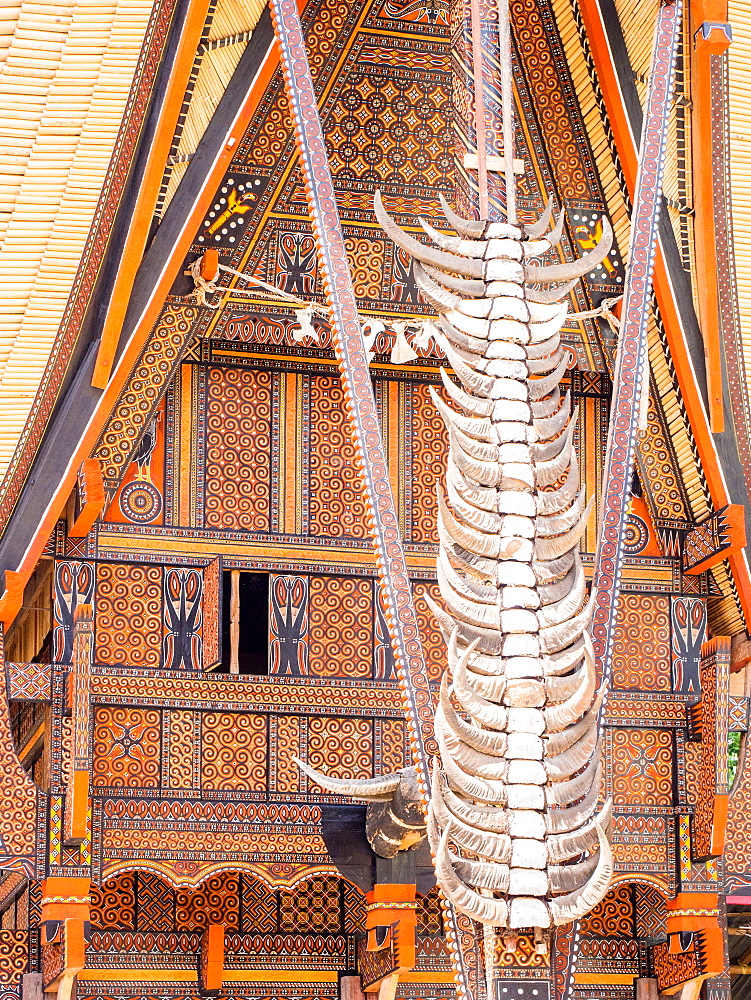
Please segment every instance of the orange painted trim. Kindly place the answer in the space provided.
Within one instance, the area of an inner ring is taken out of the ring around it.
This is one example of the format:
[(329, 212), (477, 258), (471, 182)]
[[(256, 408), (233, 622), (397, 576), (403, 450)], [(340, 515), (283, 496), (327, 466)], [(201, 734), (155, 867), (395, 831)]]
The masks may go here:
[(205, 990), (219, 990), (223, 987), (225, 954), (224, 933), (225, 929), (224, 924), (210, 924), (205, 932), (206, 938), (204, 945), (206, 949), (206, 958), (204, 974), (200, 987)]
[(400, 974), (399, 979), (402, 983), (429, 984), (440, 983), (455, 984), (456, 981), (453, 972), (407, 972)]
[(729, 794), (725, 794), (719, 794), (715, 796), (713, 821), (710, 850), (712, 855), (720, 858), (724, 852), (728, 816)]
[(197, 972), (182, 970), (162, 970), (148, 968), (150, 969), (129, 969), (83, 970), (78, 976), (79, 981), (104, 982), (115, 983), (132, 981), (167, 982), (180, 982), (197, 983)]
[[(40, 519), (37, 531), (26, 550), (14, 578), (19, 577), (22, 589), (31, 575), (54, 528), (65, 507), (69, 494), (75, 483), (79, 465), (88, 457), (95, 446), (102, 428), (116, 404), (130, 372), (158, 318), (165, 299), (197, 231), (214, 197), (217, 188), (279, 62), (277, 48), (272, 44), (257, 72), (245, 102), (238, 112), (228, 132), (224, 147), (217, 156), (191, 209), (186, 214), (182, 229), (175, 242), (174, 252), (160, 274), (150, 299), (143, 311), (90, 420), (49, 504)], [(0, 621), (8, 628), (21, 606), (22, 598), (17, 600), (9, 582), (10, 572), (6, 570), (6, 588), (0, 599)]]
[(210, 0), (190, 0), (152, 142), (116, 273), (104, 322), (91, 385), (104, 389), (110, 375), (134, 281), (143, 257), (177, 124), (210, 4)]
[[(730, 499), (705, 409), (684, 337), (674, 292), (661, 250), (658, 246), (653, 283), (680, 390), (715, 510), (728, 505)], [(638, 160), (638, 146), (631, 128), (611, 55), (609, 42), (597, 0), (580, 0), (579, 4), (608, 117), (629, 191), (634, 192)], [(746, 621), (751, 624), (751, 576), (744, 552), (730, 554), (729, 560)]]
[(609, 984), (624, 984), (631, 985), (638, 976), (638, 973), (628, 974), (582, 973), (576, 972), (573, 977), (575, 983), (580, 984), (611, 985)]
[(100, 461), (95, 458), (88, 458), (82, 464), (79, 476), (79, 488), (85, 497), (83, 506), (75, 521), (68, 531), (69, 537), (78, 538), (85, 537), (104, 508), (106, 497)]
[(6, 569), (4, 576), (4, 591), (0, 603), (0, 621), (4, 623), (6, 630), (22, 607), (24, 590), (30, 574), (24, 574)]
[(87, 835), (88, 831), (89, 789), (89, 771), (75, 770), (72, 777), (70, 801), (67, 806), (71, 811), (71, 836), (65, 840), (67, 845), (80, 845)]
[(721, 22), (726, 22), (729, 16), (728, 5), (728, 0), (691, 0), (690, 8), (692, 19), (696, 24), (706, 21)]
[[(692, 141), (692, 172), (695, 220), (694, 235), (697, 276), (702, 291), (698, 298), (698, 312), (703, 339), (707, 378), (710, 425), (713, 432), (720, 433), (724, 430), (724, 412), (722, 388), (722, 367), (718, 281), (716, 258), (715, 207), (712, 157), (707, 153), (713, 149), (711, 74), (711, 50), (697, 45), (691, 55)], [(692, 22), (692, 32), (697, 27)]]
[(42, 882), (42, 903), (40, 919), (40, 923), (50, 920), (56, 921), (72, 918), (89, 919), (90, 909), (89, 894), (91, 878), (71, 877), (51, 877)]

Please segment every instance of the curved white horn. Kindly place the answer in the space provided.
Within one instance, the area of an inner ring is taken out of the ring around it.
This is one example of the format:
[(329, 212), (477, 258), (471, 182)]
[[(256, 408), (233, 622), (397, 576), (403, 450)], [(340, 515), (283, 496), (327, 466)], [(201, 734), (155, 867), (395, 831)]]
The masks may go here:
[(548, 865), (548, 873), (551, 892), (566, 893), (582, 888), (595, 869), (599, 859), (599, 850), (581, 862), (567, 865)]
[(531, 265), (526, 265), (527, 278), (530, 282), (548, 284), (581, 277), (599, 264), (608, 256), (613, 244), (613, 232), (612, 227), (607, 217), (603, 217), (602, 224), (603, 234), (596, 247), (582, 257), (575, 261), (538, 267)]
[(579, 275), (555, 287), (546, 289), (526, 288), (526, 297), (528, 302), (544, 304), (550, 304), (559, 302), (562, 297), (569, 294), (579, 280)]
[(574, 526), (558, 535), (550, 537), (538, 537), (535, 546), (535, 555), (539, 561), (549, 561), (557, 558), (574, 548), (578, 543), (585, 533), (595, 498), (593, 494)]
[(470, 414), (476, 417), (489, 417), (492, 413), (494, 401), (473, 396), (454, 383), (447, 373), (444, 367), (440, 367), (440, 376), (450, 398)]
[(441, 414), (447, 427), (455, 426), (470, 437), (480, 440), (487, 440), (492, 432), (492, 423), (488, 417), (479, 417), (467, 416), (457, 413), (442, 400), (432, 384), (428, 389), (432, 401)]
[[(540, 650), (544, 653), (550, 653), (560, 651), (566, 648), (580, 636), (590, 624), (594, 611), (596, 596), (596, 588), (592, 587), (590, 597), (584, 608), (576, 615), (561, 624), (539, 629), (539, 636)], [(573, 708), (573, 701), (550, 708), (551, 731), (557, 731), (552, 723), (552, 719), (561, 720), (567, 717), (567, 712), (562, 705), (569, 705)], [(570, 722), (577, 721), (571, 717)]]
[(411, 256), (424, 263), (471, 278), (480, 279), (484, 278), (484, 262), (460, 257), (425, 245), (402, 230), (386, 212), (382, 202), (380, 192), (376, 191), (374, 198), (374, 208), (376, 217), (382, 229), (394, 242)]
[(578, 522), (583, 509), (585, 496), (584, 491), (580, 490), (577, 494), (572, 505), (566, 510), (551, 514), (539, 514), (537, 524), (537, 537), (549, 537), (568, 530)]
[(505, 757), (507, 745), (507, 733), (495, 730), (489, 731), (471, 725), (461, 718), (452, 706), (449, 698), (447, 676), (445, 672), (441, 681), (440, 699), (440, 706), (443, 712), (445, 722), (455, 736), (477, 750), (500, 757)]
[(525, 235), (530, 238), (536, 239), (543, 235), (546, 231), (553, 213), (553, 197), (550, 196), (540, 217), (533, 223), (523, 227)]
[(435, 308), (437, 312), (441, 313), (450, 309), (455, 309), (462, 301), (458, 295), (441, 287), (425, 272), (419, 261), (415, 261), (413, 268), (413, 274), (416, 285), (427, 302)]
[[(547, 735), (546, 740), (545, 755), (554, 761), (558, 754), (562, 754), (575, 744), (593, 729), (597, 730), (598, 714), (604, 698), (605, 690), (603, 689), (598, 694), (590, 710), (584, 715), (580, 721), (560, 732)], [(565, 776), (565, 767), (554, 763), (553, 768)], [(584, 765), (584, 759), (580, 765)], [(569, 774), (574, 773), (572, 769)]]
[(451, 825), (442, 834), (435, 858), (436, 876), (442, 891), (458, 910), (478, 922), (492, 926), (505, 926), (508, 914), (508, 908), (505, 900), (483, 896), (471, 889), (457, 877), (448, 859), (448, 841), (451, 834)]
[(484, 296), (486, 289), (486, 285), (484, 281), (459, 277), (444, 272), (426, 265), (422, 265), (416, 262), (415, 267), (420, 267), (436, 282), (447, 289), (456, 292), (461, 296), (473, 298)]
[(546, 841), (549, 860), (555, 862), (567, 860), (593, 848), (598, 842), (597, 826), (605, 831), (609, 826), (612, 816), (612, 799), (608, 799), (596, 817), (585, 824), (580, 830), (567, 833), (550, 835)]
[(447, 221), (460, 235), (470, 238), (480, 238), (484, 235), (488, 222), (485, 220), (468, 220), (461, 217), (450, 207), (443, 194), (439, 192), (438, 195), (442, 210)]
[(549, 906), (553, 923), (558, 926), (579, 919), (600, 903), (610, 888), (613, 872), (613, 857), (612, 850), (600, 824), (595, 824), (600, 847), (598, 864), (594, 872), (583, 888), (567, 895), (555, 898), (550, 902)]
[(569, 356), (568, 352), (564, 352), (562, 359), (556, 368), (551, 374), (529, 381), (528, 386), (530, 400), (537, 400), (551, 392), (554, 388), (558, 386), (568, 367), (569, 363)]
[(398, 787), (401, 777), (400, 772), (371, 779), (340, 779), (324, 774), (296, 757), (292, 757), (296, 764), (305, 774), (328, 791), (337, 794), (368, 801), (389, 801)]
[(420, 217), (418, 221), (426, 234), (439, 248), (465, 257), (477, 259), (484, 259), (488, 248), (487, 240), (481, 239), (477, 240), (444, 234), (437, 230), (424, 219)]

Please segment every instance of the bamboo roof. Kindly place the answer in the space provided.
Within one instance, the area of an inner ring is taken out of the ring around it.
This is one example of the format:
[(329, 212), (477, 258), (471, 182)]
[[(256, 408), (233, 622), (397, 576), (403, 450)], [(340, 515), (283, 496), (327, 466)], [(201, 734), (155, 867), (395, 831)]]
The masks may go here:
[(241, 4), (235, 0), (218, 0), (207, 39), (199, 49), (192, 77), (193, 83), (187, 106), (163, 183), (160, 211), (164, 210), (170, 202), (244, 50), (248, 40), (265, 7), (265, 0), (245, 0)]
[(73, 0), (64, 4), (37, 0), (5, 0), (0, 25), (0, 286), (4, 292), (0, 301), (0, 475), (4, 472), (25, 422), (59, 328), (89, 234), (122, 120), (153, 6), (152, 0), (114, 0), (110, 3)]

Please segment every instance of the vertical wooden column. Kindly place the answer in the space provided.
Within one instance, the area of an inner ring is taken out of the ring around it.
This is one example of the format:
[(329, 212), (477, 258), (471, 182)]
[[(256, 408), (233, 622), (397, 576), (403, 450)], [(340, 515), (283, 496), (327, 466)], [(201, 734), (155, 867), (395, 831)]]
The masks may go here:
[(74, 612), (74, 627), (72, 669), (69, 679), (69, 691), (72, 714), (72, 743), (67, 781), (64, 820), (64, 841), (67, 845), (79, 846), (87, 836), (88, 828), (90, 772), (91, 761), (90, 744), (90, 703), (91, 667), (93, 660), (94, 626), (92, 605), (80, 604)]
[(724, 431), (724, 416), (722, 382), (722, 340), (717, 263), (717, 205), (716, 186), (724, 183), (724, 142), (721, 98), (718, 89), (719, 63), (731, 42), (732, 36), (728, 18), (728, 0), (692, 0), (690, 7), (690, 23), (693, 45), (691, 57), (692, 139), (692, 162), (695, 252), (698, 287), (697, 301), (704, 346), (708, 390), (710, 427), (715, 434)]
[(231, 573), (230, 618), (230, 659), (229, 674), (239, 674), (239, 651), (240, 629), (240, 571), (233, 569)]
[[(498, 220), (505, 219), (505, 199), (499, 174), (489, 167), (495, 162), (487, 159), (502, 155), (502, 113), (500, 101), (501, 83), (498, 59), (498, 17), (496, 4), (487, 0), (452, 0), (450, 7), (451, 36), (452, 110), (456, 140), (454, 155), (456, 176), (455, 198), (458, 210), (469, 217), (478, 211), (480, 216)], [(485, 168), (486, 197), (481, 197), (483, 164)]]

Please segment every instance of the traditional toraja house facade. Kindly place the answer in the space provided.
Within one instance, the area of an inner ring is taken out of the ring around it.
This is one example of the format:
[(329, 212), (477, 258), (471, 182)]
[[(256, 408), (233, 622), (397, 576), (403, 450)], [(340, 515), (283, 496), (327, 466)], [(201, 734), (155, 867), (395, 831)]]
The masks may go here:
[(751, 15), (741, 0), (512, 0), (507, 4), (387, 0), (239, 3), (235, 0), (158, 0), (153, 4), (8, 6), (1, 25), (3, 297), (0, 362), (0, 556), (5, 698), (0, 699), (0, 999), (153, 1000), (209, 996), (294, 1000), (414, 997), (570, 1000), (745, 997), (751, 982), (751, 768), (745, 764), (751, 578), (744, 547), (751, 465), (748, 384), (751, 194), (748, 170)]

